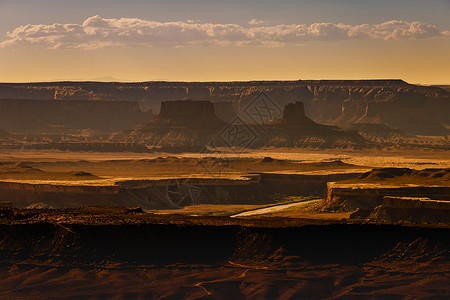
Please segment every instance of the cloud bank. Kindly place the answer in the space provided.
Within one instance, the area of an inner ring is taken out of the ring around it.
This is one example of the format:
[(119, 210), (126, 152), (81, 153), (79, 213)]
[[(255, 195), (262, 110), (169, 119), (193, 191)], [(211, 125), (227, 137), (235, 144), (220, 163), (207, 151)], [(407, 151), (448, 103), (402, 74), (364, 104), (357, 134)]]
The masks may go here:
[(355, 39), (407, 40), (438, 38), (450, 38), (450, 31), (440, 31), (436, 26), (420, 22), (407, 22), (395, 20), (373, 25), (366, 24), (356, 25), (325, 23), (278, 25), (269, 26), (258, 20), (250, 20), (249, 25), (202, 23), (197, 20), (174, 22), (159, 22), (133, 18), (108, 19), (97, 15), (87, 19), (81, 24), (73, 24), (31, 25), (21, 26), (7, 33), (7, 39), (0, 42), (0, 47), (13, 47), (21, 45), (38, 46), (43, 46), (50, 49), (68, 49), (72, 48), (88, 50), (109, 47), (177, 47), (200, 46), (255, 46), (278, 47), (297, 44), (307, 41), (325, 41)]

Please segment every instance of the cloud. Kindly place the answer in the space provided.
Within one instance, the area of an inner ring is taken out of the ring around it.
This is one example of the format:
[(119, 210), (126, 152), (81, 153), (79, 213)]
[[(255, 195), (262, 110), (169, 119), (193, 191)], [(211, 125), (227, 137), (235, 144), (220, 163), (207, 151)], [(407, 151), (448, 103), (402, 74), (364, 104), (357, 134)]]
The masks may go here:
[(21, 45), (38, 46), (43, 46), (50, 49), (68, 49), (72, 48), (89, 50), (110, 47), (178, 47), (201, 46), (224, 46), (231, 45), (243, 47), (280, 47), (288, 45), (295, 45), (310, 41), (320, 40), (325, 41), (355, 39), (407, 40), (438, 38), (450, 38), (450, 31), (439, 31), (436, 26), (420, 22), (407, 22), (395, 20), (373, 25), (366, 24), (356, 25), (325, 23), (276, 25), (268, 26), (262, 21), (252, 19), (247, 27), (236, 24), (225, 24), (203, 23), (197, 20), (193, 20), (174, 22), (159, 22), (134, 18), (107, 19), (97, 15), (89, 18), (80, 24), (73, 24), (31, 25), (21, 26), (7, 33), (7, 39), (0, 43), (0, 47), (13, 47)]
[(258, 25), (267, 24), (267, 22), (262, 20), (252, 19), (247, 23), (250, 25)]

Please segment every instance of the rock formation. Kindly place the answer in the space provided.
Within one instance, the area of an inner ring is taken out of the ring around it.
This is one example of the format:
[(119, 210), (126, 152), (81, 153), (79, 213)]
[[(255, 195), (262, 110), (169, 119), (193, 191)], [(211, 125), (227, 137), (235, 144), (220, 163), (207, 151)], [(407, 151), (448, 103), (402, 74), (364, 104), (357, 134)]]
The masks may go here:
[(225, 101), (221, 102), (214, 102), (214, 111), (218, 118), (227, 123), (232, 121), (237, 115), (233, 106), (233, 103), (230, 101)]
[(290, 125), (295, 125), (312, 126), (317, 124), (313, 122), (313, 121), (305, 116), (305, 112), (304, 105), (302, 102), (297, 102), (293, 103), (290, 103), (286, 105), (283, 111), (283, 116), (279, 123), (279, 124)]
[(333, 80), (307, 81), (300, 80), (296, 81), (212, 82), (158, 82), (124, 83), (74, 82), (40, 83), (28, 83), (18, 84), (8, 83), (0, 84), (0, 98), (74, 100), (93, 100), (132, 101), (139, 102), (142, 107), (151, 108), (157, 113), (162, 101), (191, 98), (220, 102), (232, 102), (240, 114), (247, 104), (253, 100), (260, 92), (264, 92), (281, 106), (298, 101), (303, 102), (309, 115), (315, 122), (333, 125), (363, 123), (385, 124), (411, 134), (440, 135), (450, 134), (446, 126), (450, 124), (450, 108), (449, 91), (437, 86), (422, 86), (412, 85), (400, 80)]
[(138, 143), (144, 143), (149, 146), (160, 147), (204, 147), (212, 142), (216, 133), (220, 131), (226, 124), (217, 117), (214, 112), (214, 105), (208, 101), (186, 100), (177, 100), (175, 101), (167, 101), (162, 103), (160, 113), (156, 118), (149, 122), (140, 125), (130, 130), (123, 131), (115, 134), (109, 140), (116, 141)]
[(154, 117), (152, 111), (142, 112), (139, 107), (138, 103), (127, 101), (97, 101), (67, 100), (63, 101), (45, 100), (5, 99), (0, 99), (0, 127), (12, 132), (19, 133), (73, 133), (81, 130), (92, 129), (97, 131), (110, 133), (119, 130), (133, 127)]
[(358, 148), (367, 146), (367, 141), (355, 131), (343, 130), (337, 127), (318, 124), (305, 116), (304, 106), (302, 102), (291, 103), (286, 105), (283, 111), (283, 118), (266, 126), (266, 132), (263, 136), (262, 143), (265, 146), (288, 147), (303, 147), (326, 148)]
[(396, 223), (400, 222), (423, 223), (450, 223), (450, 201), (432, 200), (428, 198), (406, 197), (399, 197), (385, 196), (381, 205), (378, 206), (373, 209), (360, 209), (350, 215), (351, 219), (367, 220), (371, 222), (382, 223)]
[(214, 113), (214, 105), (208, 101), (186, 100), (162, 102), (160, 115), (150, 122), (140, 125), (129, 131), (123, 131), (113, 135), (110, 140), (116, 142), (143, 143), (148, 146), (161, 147), (173, 146), (184, 147), (194, 147), (217, 146), (250, 148), (267, 146), (328, 148), (337, 147), (365, 147), (367, 141), (354, 131), (346, 131), (335, 127), (317, 124), (305, 116), (303, 103), (299, 102), (286, 105), (282, 119), (263, 126), (246, 124), (238, 119), (234, 122), (226, 123), (218, 119)]
[(327, 196), (318, 207), (325, 211), (353, 211), (357, 209), (373, 209), (383, 203), (383, 199), (387, 196), (394, 197), (413, 197), (418, 198), (425, 197), (429, 197), (436, 200), (446, 201), (450, 201), (450, 169), (431, 169), (415, 170), (407, 168), (382, 168), (380, 169), (374, 169), (361, 175), (354, 180), (337, 182), (329, 182)]
[(216, 116), (214, 106), (211, 102), (207, 101), (187, 100), (180, 100), (176, 101), (166, 101), (161, 103), (161, 108), (159, 116), (153, 121), (148, 124), (170, 124), (170, 126), (185, 126), (191, 128), (196, 128), (201, 129), (208, 128), (219, 128), (226, 124)]

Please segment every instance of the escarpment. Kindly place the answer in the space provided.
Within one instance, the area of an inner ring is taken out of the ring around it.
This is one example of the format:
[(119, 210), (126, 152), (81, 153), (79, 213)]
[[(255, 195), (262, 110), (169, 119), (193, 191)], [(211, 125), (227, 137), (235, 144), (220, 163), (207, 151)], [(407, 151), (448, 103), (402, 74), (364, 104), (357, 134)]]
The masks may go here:
[(332, 173), (325, 175), (314, 175), (262, 173), (244, 178), (240, 180), (203, 178), (159, 179), (136, 179), (111, 182), (100, 179), (96, 181), (88, 180), (86, 176), (79, 175), (82, 180), (74, 182), (62, 181), (50, 181), (46, 182), (30, 180), (24, 182), (0, 180), (0, 201), (8, 201), (15, 207), (24, 208), (38, 205), (55, 208), (73, 208), (87, 206), (137, 206), (147, 209), (157, 209), (178, 208), (199, 203), (208, 204), (267, 204), (280, 199), (284, 196), (311, 195), (324, 196), (327, 182), (333, 180), (342, 180), (354, 178), (360, 174), (356, 173)]
[(177, 101), (166, 101), (161, 103), (161, 109), (158, 118), (151, 122), (151, 124), (158, 124), (165, 123), (176, 126), (187, 126), (191, 128), (203, 128), (207, 127), (218, 128), (226, 124), (216, 116), (214, 106), (211, 102), (207, 101), (187, 100), (179, 100)]
[(73, 133), (88, 129), (103, 132), (111, 133), (118, 130), (129, 128), (146, 121), (150, 120), (154, 117), (152, 111), (143, 112), (139, 107), (138, 103), (127, 101), (93, 101), (71, 100), (59, 101), (47, 100), (5, 99), (0, 99), (0, 127), (11, 132), (28, 133)]
[[(300, 80), (296, 81), (263, 81), (241, 82), (153, 82), (131, 83), (67, 82), (48, 83), (0, 84), (0, 98), (23, 99), (84, 100), (135, 101), (142, 107), (158, 112), (161, 102), (189, 98), (217, 102), (232, 102), (239, 115), (259, 93), (264, 92), (281, 107), (289, 103), (302, 101), (312, 120), (319, 123), (332, 125), (362, 123), (384, 124), (411, 134), (432, 135), (445, 135), (449, 133), (446, 126), (450, 124), (450, 105), (449, 92), (437, 86), (420, 86), (409, 84), (401, 80)], [(233, 114), (227, 111), (227, 115)]]
[(350, 219), (365, 219), (372, 222), (383, 223), (409, 222), (414, 223), (450, 223), (450, 201), (434, 200), (428, 198), (410, 197), (402, 197), (384, 196), (382, 204), (372, 209), (360, 209), (350, 215)]
[(329, 182), (327, 196), (319, 206), (321, 210), (330, 211), (353, 211), (357, 209), (373, 209), (383, 204), (383, 200), (387, 197), (428, 198), (441, 201), (450, 201), (450, 169), (430, 169), (416, 170), (405, 168), (383, 168), (381, 169), (374, 169), (361, 175), (357, 178), (351, 180), (338, 182)]
[(161, 110), (159, 115), (151, 121), (140, 125), (132, 129), (116, 133), (111, 136), (110, 140), (115, 141), (141, 143), (157, 147), (172, 147), (176, 146), (187, 147), (207, 146), (213, 139), (215, 134), (227, 124), (218, 118), (214, 112), (214, 105), (208, 101), (184, 100), (178, 100), (176, 101), (169, 101), (161, 103)]
[(216, 117), (213, 104), (207, 101), (188, 100), (162, 102), (160, 115), (150, 122), (140, 125), (131, 130), (119, 132), (111, 136), (110, 140), (115, 142), (140, 143), (155, 147), (179, 146), (184, 147), (199, 147), (216, 146), (254, 148), (268, 146), (327, 148), (338, 147), (353, 148), (366, 146), (367, 141), (355, 131), (346, 131), (332, 126), (320, 125), (305, 116), (303, 103), (299, 102), (288, 104), (284, 109), (282, 119), (259, 125), (247, 124), (239, 118), (227, 123)]

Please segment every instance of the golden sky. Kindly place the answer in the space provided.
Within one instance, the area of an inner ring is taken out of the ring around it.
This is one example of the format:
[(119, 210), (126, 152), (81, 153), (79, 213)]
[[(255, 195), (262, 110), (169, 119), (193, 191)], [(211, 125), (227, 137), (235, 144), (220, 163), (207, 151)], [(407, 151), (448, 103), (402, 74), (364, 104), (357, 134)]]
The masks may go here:
[[(141, 12), (121, 10), (110, 11), (78, 2), (78, 13), (71, 13), (56, 6), (54, 14), (38, 10), (33, 15), (25, 10), (26, 1), (5, 1), (0, 4), (0, 65), (0, 82), (52, 81), (57, 80), (101, 80), (148, 81), (152, 80), (185, 81), (282, 80), (313, 79), (366, 79), (399, 78), (411, 83), (430, 84), (450, 84), (450, 27), (444, 15), (450, 11), (449, 1), (431, 1), (426, 9), (415, 1), (417, 10), (396, 11), (386, 4), (406, 1), (386, 2), (385, 10), (379, 8), (372, 13), (366, 12), (366, 19), (347, 11), (353, 7), (355, 12), (363, 13), (364, 8), (371, 9), (369, 1), (365, 7), (353, 0), (339, 1), (301, 1), (304, 5), (300, 6), (292, 1), (280, 1), (281, 12), (267, 4), (258, 9), (244, 6), (240, 15), (233, 15), (223, 9), (214, 15), (205, 2), (195, 1), (200, 9), (188, 11), (183, 15), (177, 10), (171, 14), (169, 8), (179, 6), (181, 2), (134, 1)], [(336, 6), (334, 15), (329, 7), (320, 7), (320, 3)], [(348, 10), (338, 11), (338, 2)], [(238, 2), (230, 2), (238, 9)], [(150, 13), (142, 12), (145, 6)], [(92, 0), (100, 5), (103, 1)], [(72, 11), (76, 11), (72, 0)], [(283, 21), (283, 11), (287, 17)]]

